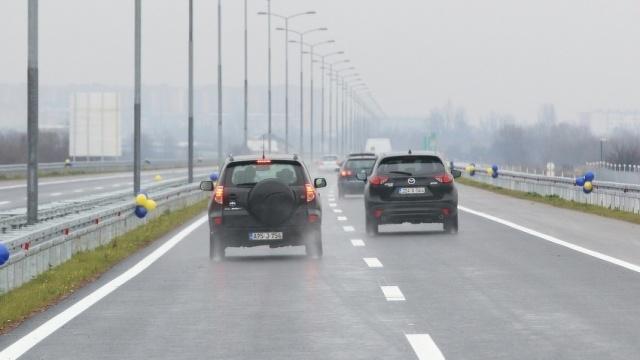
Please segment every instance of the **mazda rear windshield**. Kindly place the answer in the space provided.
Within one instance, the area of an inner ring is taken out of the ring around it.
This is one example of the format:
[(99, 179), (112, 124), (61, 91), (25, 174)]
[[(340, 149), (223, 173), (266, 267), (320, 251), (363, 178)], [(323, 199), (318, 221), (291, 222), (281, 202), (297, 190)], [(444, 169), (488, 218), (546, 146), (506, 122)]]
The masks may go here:
[(288, 185), (304, 185), (305, 179), (303, 168), (299, 163), (290, 161), (275, 161), (268, 163), (259, 163), (256, 161), (250, 161), (248, 162), (241, 162), (228, 165), (225, 174), (224, 184), (228, 186), (253, 186), (259, 182), (264, 180), (271, 179), (279, 180)]
[(402, 156), (398, 157), (392, 157), (384, 159), (381, 162), (378, 169), (378, 173), (383, 174), (414, 176), (423, 176), (441, 174), (445, 172), (445, 167), (440, 159), (434, 156)]

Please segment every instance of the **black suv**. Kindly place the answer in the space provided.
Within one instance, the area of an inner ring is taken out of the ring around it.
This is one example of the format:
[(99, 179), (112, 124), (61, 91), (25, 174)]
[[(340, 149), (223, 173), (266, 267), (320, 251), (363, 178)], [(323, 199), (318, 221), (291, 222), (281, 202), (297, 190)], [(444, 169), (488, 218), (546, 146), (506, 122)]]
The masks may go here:
[(321, 188), (327, 185), (325, 178), (318, 178), (312, 181), (306, 166), (294, 155), (280, 155), (267, 158), (256, 156), (229, 157), (222, 168), (217, 184), (207, 180), (201, 183), (201, 190), (214, 192), (209, 207), (210, 245), (210, 257), (216, 260), (224, 259), (226, 247), (250, 247), (267, 245), (272, 248), (305, 245), (307, 255), (318, 258), (323, 254), (321, 229), (322, 209), (316, 188)]
[(358, 174), (365, 174), (365, 176), (370, 176), (377, 158), (375, 154), (371, 153), (355, 153), (349, 155), (342, 165), (338, 175), (338, 197), (342, 199), (345, 195), (352, 194), (363, 194), (365, 186), (363, 181), (358, 179)]
[(362, 174), (358, 174), (358, 178), (367, 182), (365, 189), (366, 229), (368, 234), (378, 234), (378, 225), (384, 224), (419, 223), (443, 223), (444, 231), (448, 233), (454, 233), (458, 232), (457, 191), (454, 184), (454, 178), (462, 176), (459, 170), (448, 172), (441, 158), (433, 152), (410, 152), (408, 153), (384, 154), (377, 160), (372, 174), (368, 179)]

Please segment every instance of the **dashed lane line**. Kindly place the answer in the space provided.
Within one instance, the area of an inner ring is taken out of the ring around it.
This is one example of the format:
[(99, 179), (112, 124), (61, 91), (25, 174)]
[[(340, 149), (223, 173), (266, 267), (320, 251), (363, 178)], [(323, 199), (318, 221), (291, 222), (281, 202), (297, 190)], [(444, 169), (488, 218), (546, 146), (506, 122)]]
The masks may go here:
[(361, 239), (351, 239), (351, 244), (355, 247), (364, 247), (365, 245), (364, 241)]
[(55, 197), (61, 196), (63, 194), (60, 192), (57, 192), (49, 194), (50, 196)]
[(427, 334), (405, 334), (408, 341), (412, 347), (415, 353), (419, 360), (445, 360), (444, 356), (431, 337)]
[(343, 226), (343, 230), (346, 232), (354, 232), (355, 230), (356, 229), (352, 226)]
[(337, 219), (339, 221), (346, 221), (349, 219), (345, 216), (338, 216)]
[(344, 212), (340, 209), (333, 209), (333, 212), (336, 213), (341, 213)]
[(12, 202), (10, 201), (0, 201), (0, 206), (9, 204)]
[(371, 268), (382, 268), (383, 266), (383, 265), (378, 258), (363, 258), (364, 262)]
[(335, 203), (329, 203), (329, 206), (332, 207), (337, 207), (337, 204)]
[(381, 289), (387, 301), (404, 301), (406, 300), (403, 294), (398, 286), (380, 286)]

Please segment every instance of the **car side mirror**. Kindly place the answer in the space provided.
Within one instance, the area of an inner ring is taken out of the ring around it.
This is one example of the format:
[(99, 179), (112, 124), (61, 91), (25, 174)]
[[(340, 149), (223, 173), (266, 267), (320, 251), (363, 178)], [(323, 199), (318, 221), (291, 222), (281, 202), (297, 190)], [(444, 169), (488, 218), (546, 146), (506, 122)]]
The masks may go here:
[(325, 178), (316, 178), (314, 181), (314, 187), (317, 188), (323, 188), (327, 186), (327, 182)]
[(213, 191), (214, 189), (214, 185), (213, 181), (202, 181), (200, 184), (200, 190), (205, 191)]
[(356, 177), (357, 179), (362, 181), (365, 182), (367, 181), (367, 173), (365, 172), (358, 172), (356, 175)]
[(458, 178), (462, 176), (462, 172), (459, 170), (451, 170), (451, 173), (454, 178)]

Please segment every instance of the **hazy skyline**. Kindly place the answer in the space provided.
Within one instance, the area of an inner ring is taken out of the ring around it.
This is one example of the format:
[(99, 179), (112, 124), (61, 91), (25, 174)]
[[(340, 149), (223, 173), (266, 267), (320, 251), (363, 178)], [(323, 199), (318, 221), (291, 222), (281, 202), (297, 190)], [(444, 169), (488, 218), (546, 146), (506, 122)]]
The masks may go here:
[[(328, 27), (329, 31), (309, 36), (310, 41), (334, 39), (337, 44), (324, 50), (343, 50), (367, 83), (386, 112), (391, 115), (426, 116), (430, 109), (451, 101), (466, 108), (473, 118), (493, 111), (513, 114), (520, 120), (533, 120), (541, 103), (554, 103), (561, 118), (571, 120), (577, 112), (606, 108), (639, 109), (640, 60), (640, 6), (633, 0), (604, 1), (600, 0), (533, 1), (491, 0), (480, 2), (455, 0), (447, 1), (415, 0), (380, 1), (376, 0), (272, 0), (272, 10), (280, 14), (317, 9), (318, 15), (298, 18), (291, 23), (292, 28)], [(133, 77), (133, 0), (40, 0), (40, 78), (42, 84), (96, 84), (132, 85)], [(143, 83), (186, 86), (187, 24), (188, 0), (143, 0)], [(0, 1), (0, 82), (21, 83), (26, 82), (26, 2), (21, 0)], [(243, 0), (223, 0), (224, 86), (241, 87), (243, 79)], [(196, 84), (216, 83), (216, 1), (196, 0)], [(250, 83), (257, 86), (266, 84), (266, 18), (255, 14), (267, 7), (265, 0), (249, 0), (250, 40)], [(284, 83), (284, 38), (281, 32), (273, 31), (273, 84)], [(297, 82), (299, 52), (297, 45), (291, 44), (291, 82)], [(273, 27), (280, 26), (280, 20), (273, 18)]]

